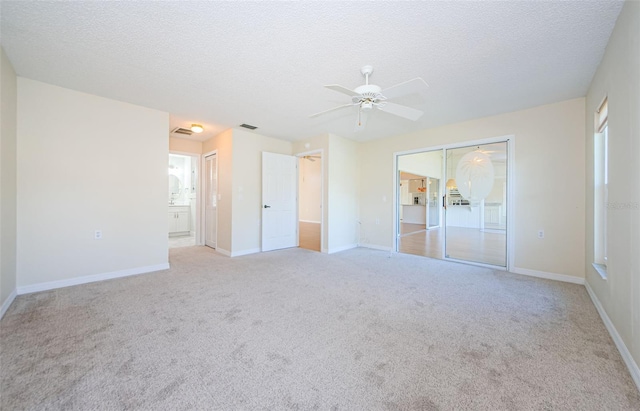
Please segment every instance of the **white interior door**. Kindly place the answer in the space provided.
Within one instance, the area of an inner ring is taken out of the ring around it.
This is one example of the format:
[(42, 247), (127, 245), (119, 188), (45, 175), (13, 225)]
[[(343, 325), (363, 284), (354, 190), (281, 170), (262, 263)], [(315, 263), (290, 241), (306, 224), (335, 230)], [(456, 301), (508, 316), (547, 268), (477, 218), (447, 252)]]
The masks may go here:
[(292, 247), (296, 247), (298, 243), (297, 226), (297, 158), (293, 156), (263, 152), (262, 157), (262, 251), (267, 251)]
[(217, 159), (215, 154), (205, 157), (205, 245), (216, 249), (217, 227)]

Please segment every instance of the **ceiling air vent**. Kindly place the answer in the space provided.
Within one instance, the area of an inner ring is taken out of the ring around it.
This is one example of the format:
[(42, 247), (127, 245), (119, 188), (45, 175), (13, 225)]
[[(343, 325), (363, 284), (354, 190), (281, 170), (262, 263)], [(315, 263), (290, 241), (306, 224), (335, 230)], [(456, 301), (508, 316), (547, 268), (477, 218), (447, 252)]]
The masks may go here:
[(258, 127), (247, 124), (244, 124), (244, 123), (239, 126), (245, 128), (252, 130), (258, 129), (256, 128)]
[(191, 135), (194, 133), (189, 129), (178, 127), (177, 127), (170, 132), (172, 133), (187, 135)]

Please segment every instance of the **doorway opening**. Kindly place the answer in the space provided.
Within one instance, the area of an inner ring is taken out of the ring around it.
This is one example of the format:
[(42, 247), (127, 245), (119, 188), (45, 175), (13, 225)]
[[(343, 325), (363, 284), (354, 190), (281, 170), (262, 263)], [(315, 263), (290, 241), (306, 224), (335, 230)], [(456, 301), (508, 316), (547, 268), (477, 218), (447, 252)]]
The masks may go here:
[(169, 248), (192, 246), (196, 245), (196, 238), (198, 223), (197, 205), (198, 191), (198, 155), (170, 153), (168, 160), (168, 226)]
[(298, 247), (320, 252), (322, 239), (322, 152), (315, 152), (301, 155), (298, 160)]
[(434, 150), (401, 154), (396, 156), (396, 199), (397, 210), (396, 251), (434, 258), (451, 260), (495, 267), (509, 268), (508, 248), (510, 208), (510, 183), (509, 179), (512, 155), (508, 139), (491, 142), (482, 142), (471, 145), (455, 145)]

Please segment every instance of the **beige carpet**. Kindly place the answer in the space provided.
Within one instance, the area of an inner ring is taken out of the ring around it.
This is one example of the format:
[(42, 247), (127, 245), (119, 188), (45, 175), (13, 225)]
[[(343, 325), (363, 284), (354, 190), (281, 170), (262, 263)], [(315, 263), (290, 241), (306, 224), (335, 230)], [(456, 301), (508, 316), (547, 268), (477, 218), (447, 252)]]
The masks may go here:
[(205, 409), (230, 410), (623, 410), (640, 409), (640, 396), (626, 368), (583, 287), (413, 256), (359, 249), (328, 255), (297, 248), (230, 259), (204, 247), (171, 249), (171, 270), (18, 297), (0, 323), (1, 405), (2, 410), (43, 409), (89, 410), (113, 409), (174, 410)]

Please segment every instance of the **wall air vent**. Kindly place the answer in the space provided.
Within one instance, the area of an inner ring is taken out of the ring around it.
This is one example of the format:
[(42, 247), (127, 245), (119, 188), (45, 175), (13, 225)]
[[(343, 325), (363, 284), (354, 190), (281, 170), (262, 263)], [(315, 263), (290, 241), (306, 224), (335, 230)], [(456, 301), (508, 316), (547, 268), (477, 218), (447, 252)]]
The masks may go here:
[(189, 129), (178, 127), (177, 127), (171, 131), (171, 133), (187, 135), (191, 135), (194, 133)]
[(252, 130), (258, 129), (256, 128), (258, 127), (247, 124), (244, 124), (244, 123), (239, 126), (245, 128)]

